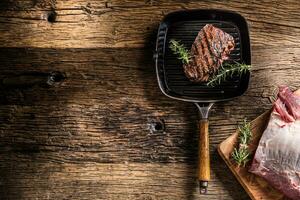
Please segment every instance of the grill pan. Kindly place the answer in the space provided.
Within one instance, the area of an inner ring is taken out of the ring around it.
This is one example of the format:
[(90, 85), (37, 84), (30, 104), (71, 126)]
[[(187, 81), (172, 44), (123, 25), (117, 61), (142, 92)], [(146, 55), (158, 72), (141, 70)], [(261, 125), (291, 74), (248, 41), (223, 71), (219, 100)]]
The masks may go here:
[(250, 42), (248, 28), (246, 21), (240, 14), (231, 11), (215, 10), (186, 10), (184, 11), (179, 11), (168, 14), (163, 20), (160, 25), (158, 31), (156, 47), (156, 51), (154, 55), (155, 60), (158, 83), (162, 93), (171, 98), (184, 101), (195, 103), (200, 112), (199, 133), (198, 175), (197, 176), (199, 181), (200, 193), (206, 193), (208, 184), (210, 180), (209, 138), (208, 135), (208, 116), (210, 109), (215, 102), (224, 101), (240, 96), (247, 90), (249, 82), (250, 74), (249, 71), (241, 76), (238, 75), (231, 78), (217, 86), (213, 87), (206, 86), (206, 83), (194, 83), (188, 80), (184, 73), (181, 61), (177, 59), (168, 47), (170, 39), (180, 40), (182, 44), (189, 49), (192, 45), (199, 31), (207, 24), (211, 24), (219, 28), (233, 36), (235, 41), (235, 47), (228, 60), (223, 62), (238, 62), (250, 65), (251, 61)]

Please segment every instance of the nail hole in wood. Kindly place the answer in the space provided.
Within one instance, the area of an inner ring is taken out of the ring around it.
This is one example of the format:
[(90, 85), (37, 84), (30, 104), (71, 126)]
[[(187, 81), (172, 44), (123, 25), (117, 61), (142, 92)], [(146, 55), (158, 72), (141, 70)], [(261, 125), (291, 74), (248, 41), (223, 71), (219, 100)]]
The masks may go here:
[(163, 126), (160, 122), (156, 122), (154, 126), (154, 130), (159, 131), (161, 131), (163, 127)]
[(160, 119), (155, 119), (157, 120), (153, 120), (150, 124), (150, 131), (151, 133), (156, 132), (163, 132), (165, 129), (165, 125), (164, 120)]
[(48, 85), (53, 85), (63, 81), (66, 77), (63, 73), (59, 72), (52, 72), (48, 77), (48, 82), (47, 80)]
[(56, 21), (57, 13), (54, 11), (52, 11), (48, 13), (47, 17), (47, 21), (50, 23), (54, 23)]

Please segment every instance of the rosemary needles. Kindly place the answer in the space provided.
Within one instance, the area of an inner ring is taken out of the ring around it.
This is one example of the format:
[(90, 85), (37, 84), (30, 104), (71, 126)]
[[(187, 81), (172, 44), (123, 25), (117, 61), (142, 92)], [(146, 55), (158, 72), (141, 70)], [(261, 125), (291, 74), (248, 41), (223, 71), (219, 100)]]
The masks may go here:
[(207, 83), (208, 86), (212, 86), (212, 87), (220, 84), (230, 77), (231, 77), (232, 79), (233, 75), (239, 74), (237, 75), (241, 76), (251, 70), (251, 65), (242, 64), (237, 62), (232, 63), (234, 64), (225, 63), (219, 70), (218, 74), (215, 75), (211, 77)]
[[(220, 84), (225, 81), (229, 78), (231, 78), (235, 75), (237, 75), (241, 76), (251, 70), (251, 65), (247, 65), (242, 63), (235, 62), (233, 63), (226, 63), (222, 65), (217, 74), (212, 75), (206, 84), (209, 86), (213, 87)], [(178, 41), (171, 39), (169, 43), (169, 47), (172, 51), (177, 57), (184, 65), (189, 63), (191, 58), (192, 58), (190, 51), (186, 49), (186, 47)]]
[(234, 148), (234, 149), (231, 155), (233, 159), (236, 163), (238, 167), (243, 166), (245, 167), (246, 163), (250, 160), (250, 156), (251, 154), (248, 146), (251, 139), (252, 138), (251, 127), (250, 123), (245, 119), (243, 123), (238, 127), (239, 132), (239, 136), (238, 139), (239, 143), (238, 147)]
[(171, 50), (172, 50), (174, 54), (176, 54), (178, 59), (181, 60), (183, 64), (188, 64), (191, 57), (190, 52), (186, 49), (184, 45), (177, 41), (173, 39), (171, 39), (170, 42), (170, 46), (169, 46)]

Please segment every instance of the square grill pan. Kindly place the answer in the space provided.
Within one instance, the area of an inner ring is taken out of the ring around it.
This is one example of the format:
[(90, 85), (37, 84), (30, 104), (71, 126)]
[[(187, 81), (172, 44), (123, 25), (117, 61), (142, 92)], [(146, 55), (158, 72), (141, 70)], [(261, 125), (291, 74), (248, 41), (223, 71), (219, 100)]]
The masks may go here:
[(188, 11), (179, 11), (168, 14), (161, 23), (158, 31), (155, 58), (157, 75), (160, 88), (164, 94), (172, 98), (192, 102), (211, 102), (224, 101), (241, 95), (247, 90), (249, 82), (250, 74), (249, 72), (241, 76), (235, 76), (215, 87), (210, 87), (205, 84), (207, 83), (194, 83), (188, 80), (184, 73), (181, 61), (176, 58), (169, 48), (169, 42), (171, 38), (180, 41), (188, 49), (190, 49), (199, 31), (207, 24), (212, 24), (233, 36), (235, 41), (235, 48), (230, 54), (229, 60), (225, 61), (230, 63), (234, 61), (251, 65), (251, 60), (250, 43), (247, 23), (245, 19), (240, 15), (234, 12), (218, 10), (190, 10)]

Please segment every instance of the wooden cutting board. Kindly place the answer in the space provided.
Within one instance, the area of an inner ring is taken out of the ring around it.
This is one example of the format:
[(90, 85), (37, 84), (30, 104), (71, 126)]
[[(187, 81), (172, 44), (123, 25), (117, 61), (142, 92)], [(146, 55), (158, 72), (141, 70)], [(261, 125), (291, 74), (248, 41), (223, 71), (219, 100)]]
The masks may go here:
[[(287, 200), (287, 198), (281, 193), (273, 188), (263, 179), (253, 174), (248, 172), (248, 167), (250, 166), (242, 167), (238, 168), (231, 159), (231, 154), (234, 148), (237, 143), (238, 135), (238, 130), (236, 132), (220, 144), (218, 148), (218, 151), (222, 158), (244, 188), (251, 198), (253, 200)], [(251, 151), (254, 152), (257, 147), (259, 141), (268, 123), (271, 110), (261, 115), (257, 118), (251, 122), (251, 126), (253, 138), (252, 142), (249, 146)]]

